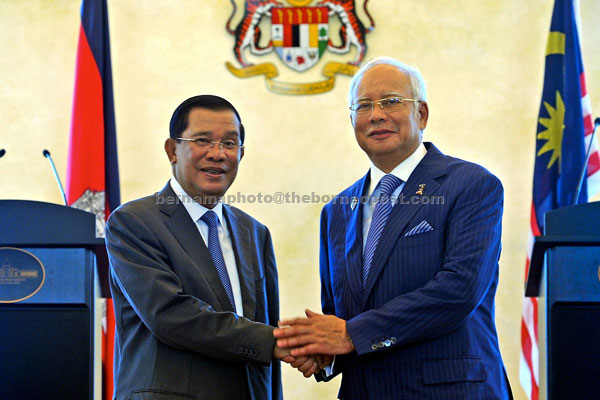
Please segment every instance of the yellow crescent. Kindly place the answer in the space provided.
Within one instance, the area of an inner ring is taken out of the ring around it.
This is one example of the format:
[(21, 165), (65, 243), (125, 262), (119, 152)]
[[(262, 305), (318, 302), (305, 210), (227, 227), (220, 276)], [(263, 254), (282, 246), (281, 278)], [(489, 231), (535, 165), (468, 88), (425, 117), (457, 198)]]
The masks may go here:
[(292, 5), (296, 7), (302, 7), (307, 5), (313, 1), (314, 0), (288, 0), (288, 2)]

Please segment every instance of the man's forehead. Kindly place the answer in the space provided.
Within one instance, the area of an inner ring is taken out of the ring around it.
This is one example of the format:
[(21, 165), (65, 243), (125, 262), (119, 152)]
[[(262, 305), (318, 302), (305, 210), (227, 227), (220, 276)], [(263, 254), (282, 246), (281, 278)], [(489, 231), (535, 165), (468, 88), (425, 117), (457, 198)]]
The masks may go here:
[(203, 108), (196, 107), (190, 110), (188, 117), (188, 123), (192, 124), (192, 123), (196, 124), (200, 123), (205, 124), (210, 124), (223, 125), (228, 124), (239, 128), (240, 122), (235, 114), (232, 110), (225, 109), (221, 110), (214, 110)]
[[(222, 113), (218, 111), (213, 113), (190, 112), (187, 131), (188, 130), (190, 135), (217, 134), (232, 136), (238, 136), (241, 134), (240, 129), (240, 125), (238, 120), (234, 113), (228, 110), (223, 110), (226, 111)], [(209, 112), (213, 110), (205, 110)]]
[(410, 91), (410, 80), (406, 73), (391, 65), (383, 64), (375, 66), (364, 72), (356, 88), (356, 98), (369, 97), (367, 94), (375, 92), (379, 95), (387, 94), (391, 95), (395, 94), (406, 95), (405, 91)]

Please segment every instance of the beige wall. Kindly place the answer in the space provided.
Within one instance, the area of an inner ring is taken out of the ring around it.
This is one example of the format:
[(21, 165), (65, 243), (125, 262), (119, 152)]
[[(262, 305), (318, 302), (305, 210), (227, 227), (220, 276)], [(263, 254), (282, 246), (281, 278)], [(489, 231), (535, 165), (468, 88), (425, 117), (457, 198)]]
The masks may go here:
[[(122, 1), (109, 1), (115, 106), (123, 202), (154, 192), (163, 186), (171, 172), (162, 148), (173, 108), (186, 97), (201, 93), (217, 93), (229, 99), (238, 107), (247, 130), (247, 148), (237, 180), (228, 193), (271, 194), (278, 191), (320, 195), (337, 193), (365, 173), (370, 164), (354, 141), (346, 106), (347, 77), (339, 77), (333, 91), (316, 96), (283, 96), (267, 92), (263, 78), (238, 79), (225, 70), (225, 61), (235, 62), (232, 52), (233, 38), (223, 28), (232, 8), (226, 0)], [(419, 66), (429, 85), (430, 120), (425, 136), (444, 152), (483, 164), (501, 179), (505, 187), (504, 235), (496, 318), (502, 352), (517, 399), (525, 398), (518, 382), (521, 304), (534, 152), (534, 136), (543, 80), (544, 53), (553, 2), (548, 0), (458, 1), (370, 1), (370, 10), (376, 22), (376, 30), (368, 36), (368, 57), (387, 54)], [(0, 4), (0, 72), (3, 80), (0, 95), (0, 147), (8, 151), (0, 163), (0, 198), (62, 202), (42, 151), (45, 147), (52, 152), (61, 176), (65, 176), (80, 0), (3, 0)], [(318, 217), (322, 204), (252, 204), (239, 205), (271, 228), (280, 272), (282, 316), (301, 315), (305, 307), (319, 309), (318, 255)], [(583, 53), (593, 111), (600, 112), (600, 31), (593, 17), (600, 14), (600, 2), (583, 0), (581, 5)], [(284, 365), (284, 384), (286, 399), (335, 398), (339, 382), (317, 385)], [(287, 80), (316, 81), (324, 61), (305, 74), (290, 72), (272, 54), (265, 57), (248, 56), (256, 62), (274, 61)], [(326, 60), (346, 61), (347, 57), (326, 55)]]

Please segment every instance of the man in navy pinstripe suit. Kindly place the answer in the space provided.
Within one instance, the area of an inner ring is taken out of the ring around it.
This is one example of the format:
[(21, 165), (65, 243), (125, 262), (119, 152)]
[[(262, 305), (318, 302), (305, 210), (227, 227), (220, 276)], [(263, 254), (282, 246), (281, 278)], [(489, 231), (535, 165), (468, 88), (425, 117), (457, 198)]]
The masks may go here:
[[(321, 219), (320, 267), (323, 315), (307, 310), (307, 317), (282, 321), (274, 333), (280, 347), (298, 347), (291, 352), (301, 362), (302, 356), (319, 355), (323, 369), (317, 376), (317, 380), (328, 380), (342, 372), (339, 399), (504, 399), (512, 397), (499, 349), (494, 320), (494, 299), (497, 285), (503, 203), (503, 189), (499, 180), (483, 167), (442, 154), (433, 144), (421, 141), (429, 115), (424, 81), (416, 69), (389, 58), (378, 58), (363, 66), (352, 80), (349, 95), (351, 118), (357, 142), (373, 162), (370, 171), (323, 208)], [(308, 374), (317, 368), (306, 361), (300, 368)]]

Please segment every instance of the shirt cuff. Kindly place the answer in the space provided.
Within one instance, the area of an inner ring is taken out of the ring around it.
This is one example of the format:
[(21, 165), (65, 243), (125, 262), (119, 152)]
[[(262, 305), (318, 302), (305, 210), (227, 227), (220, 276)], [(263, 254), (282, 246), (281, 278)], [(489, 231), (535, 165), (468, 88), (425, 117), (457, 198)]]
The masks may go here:
[(336, 358), (336, 355), (334, 355), (332, 362), (330, 365), (324, 366), (323, 370), (324, 372), (324, 376), (327, 377), (331, 376), (333, 374), (334, 366)]

